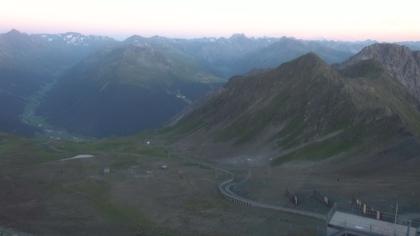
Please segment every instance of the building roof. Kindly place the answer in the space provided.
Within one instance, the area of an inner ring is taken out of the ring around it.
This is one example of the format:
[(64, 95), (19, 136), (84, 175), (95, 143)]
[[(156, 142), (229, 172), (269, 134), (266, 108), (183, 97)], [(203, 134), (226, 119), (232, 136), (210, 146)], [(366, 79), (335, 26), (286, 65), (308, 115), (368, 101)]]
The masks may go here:
[(409, 228), (409, 234), (407, 234), (408, 226), (401, 225), (365, 217), (347, 213), (336, 211), (330, 219), (329, 226), (338, 228), (355, 230), (356, 231), (364, 232), (375, 235), (373, 234), (388, 236), (416, 236), (416, 230), (413, 226)]

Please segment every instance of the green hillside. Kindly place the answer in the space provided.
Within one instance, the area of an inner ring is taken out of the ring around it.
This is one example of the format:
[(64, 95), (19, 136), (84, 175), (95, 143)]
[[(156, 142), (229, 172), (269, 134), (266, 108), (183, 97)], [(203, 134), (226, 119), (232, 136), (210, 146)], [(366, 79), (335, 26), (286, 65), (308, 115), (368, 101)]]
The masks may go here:
[(278, 153), (272, 163), (277, 164), (296, 159), (322, 159), (359, 150), (369, 146), (391, 143), (400, 137), (412, 136), (417, 137), (420, 133), (420, 114), (417, 101), (397, 79), (391, 77), (381, 65), (372, 61), (364, 61), (338, 70), (328, 65), (314, 54), (310, 53), (270, 71), (234, 78), (217, 94), (213, 96), (202, 106), (190, 113), (176, 125), (165, 132), (171, 136), (194, 144), (190, 146), (214, 144), (227, 144), (240, 152), (245, 150), (249, 153), (273, 150)]

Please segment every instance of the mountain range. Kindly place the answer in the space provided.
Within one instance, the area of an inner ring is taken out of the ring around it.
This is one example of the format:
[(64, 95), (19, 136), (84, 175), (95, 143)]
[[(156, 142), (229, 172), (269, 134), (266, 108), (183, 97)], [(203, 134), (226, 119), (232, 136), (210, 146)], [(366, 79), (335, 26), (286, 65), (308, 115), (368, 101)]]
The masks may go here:
[[(220, 86), (233, 76), (227, 87), (239, 78), (260, 76), (278, 65), (310, 52), (317, 54), (325, 63), (338, 64), (332, 67), (350, 67), (352, 60), (345, 61), (366, 46), (373, 44), (373, 41), (349, 42), (318, 40), (301, 40), (287, 37), (277, 38), (268, 37), (256, 38), (238, 34), (228, 38), (212, 38), (182, 39), (159, 37), (144, 37), (135, 35), (123, 41), (119, 41), (103, 36), (88, 36), (77, 33), (51, 34), (26, 34), (14, 30), (0, 35), (0, 93), (3, 110), (0, 119), (0, 131), (30, 135), (49, 132), (54, 128), (85, 136), (101, 137), (132, 134), (147, 129), (159, 128), (185, 109), (189, 110), (188, 106)], [(418, 92), (412, 85), (416, 83), (418, 73), (414, 62), (419, 54), (412, 53), (410, 61), (411, 71), (399, 78), (406, 87), (410, 87), (410, 94), (418, 98)], [(386, 70), (392, 68), (400, 75), (403, 68), (393, 68), (393, 62), (388, 62)], [(418, 42), (403, 43), (415, 48)]]
[(198, 97), (207, 92), (223, 80), (202, 70), (189, 58), (175, 52), (145, 45), (138, 46), (129, 44), (102, 50), (88, 57), (66, 72), (59, 80), (54, 88), (45, 97), (44, 101), (38, 109), (38, 114), (47, 118), (50, 123), (56, 126), (64, 128), (72, 132), (90, 136), (105, 136), (134, 134), (140, 130), (158, 128), (169, 119)]
[(113, 42), (110, 38), (100, 37), (87, 37), (83, 39), (84, 43), (78, 43), (77, 39), (83, 38), (80, 34), (70, 33), (59, 35), (30, 35), (13, 30), (4, 34), (0, 34), (0, 104), (2, 108), (2, 114), (0, 118), (0, 130), (10, 132), (30, 135), (37, 131), (37, 127), (33, 127), (22, 122), (20, 118), (29, 99), (45, 84), (53, 80), (61, 73), (98, 48)]
[[(420, 54), (417, 42), (392, 44), (369, 41), (357, 42), (344, 42), (287, 38), (255, 38), (237, 34), (229, 38), (177, 39), (173, 38), (132, 36), (122, 42), (103, 36), (88, 36), (76, 33), (30, 35), (13, 30), (0, 36), (0, 183), (2, 187), (0, 194), (0, 231), (10, 235), (23, 231), (36, 235), (219, 235), (271, 235), (281, 232), (285, 235), (323, 235), (327, 217), (336, 210), (357, 214), (352, 199), (361, 199), (374, 214), (363, 217), (378, 217), (378, 211), (390, 221), (399, 223), (407, 221), (419, 227), (420, 189), (418, 185), (420, 160)], [(224, 198), (243, 203), (243, 207), (236, 207)], [(397, 198), (399, 208), (392, 207)]]
[(417, 82), (419, 78), (417, 73), (420, 63), (417, 52), (412, 52), (409, 48), (393, 44), (375, 44), (365, 48), (359, 53), (340, 64), (330, 65), (314, 53), (310, 53), (272, 69), (235, 77), (195, 109), (187, 113), (173, 126), (166, 129), (166, 135), (174, 139), (178, 146), (201, 154), (228, 158), (251, 156), (261, 163), (281, 164), (293, 160), (321, 160), (336, 156), (347, 156), (362, 152), (366, 155), (374, 155), (392, 150), (420, 150), (419, 136), (420, 132), (420, 105), (417, 93), (420, 86)]

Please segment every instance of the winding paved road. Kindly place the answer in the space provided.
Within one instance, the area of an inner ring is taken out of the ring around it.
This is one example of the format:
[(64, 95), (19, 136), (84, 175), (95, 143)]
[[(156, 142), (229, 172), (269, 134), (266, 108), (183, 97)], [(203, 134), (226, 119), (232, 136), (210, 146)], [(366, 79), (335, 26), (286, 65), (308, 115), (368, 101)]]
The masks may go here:
[(409, 235), (416, 235), (416, 228), (412, 227), (409, 228), (405, 225), (400, 225), (378, 220), (372, 219), (365, 217), (337, 211), (333, 208), (327, 215), (296, 209), (273, 205), (262, 203), (249, 199), (243, 197), (232, 191), (232, 187), (245, 183), (251, 176), (249, 171), (246, 178), (239, 182), (234, 182), (234, 173), (221, 169), (230, 175), (230, 179), (223, 182), (218, 185), (219, 192), (229, 200), (248, 206), (262, 208), (279, 211), (287, 213), (299, 215), (323, 221), (335, 226), (335, 228), (341, 229), (343, 231), (338, 231), (336, 235), (343, 235), (345, 232), (357, 235), (370, 235), (374, 236), (385, 235), (398, 235), (402, 236)]
[[(239, 184), (234, 182), (234, 174), (231, 172), (223, 169), (217, 168), (217, 169), (229, 174), (231, 178), (219, 184), (218, 188), (221, 194), (226, 198), (235, 202), (243, 204), (247, 206), (254, 207), (269, 209), (283, 212), (288, 213), (299, 215), (316, 219), (326, 221), (328, 217), (324, 215), (312, 212), (296, 209), (279, 206), (262, 203), (249, 199), (243, 197), (239, 195), (232, 191), (232, 187)], [(240, 183), (244, 183), (250, 176), (250, 172), (248, 172), (248, 176)]]

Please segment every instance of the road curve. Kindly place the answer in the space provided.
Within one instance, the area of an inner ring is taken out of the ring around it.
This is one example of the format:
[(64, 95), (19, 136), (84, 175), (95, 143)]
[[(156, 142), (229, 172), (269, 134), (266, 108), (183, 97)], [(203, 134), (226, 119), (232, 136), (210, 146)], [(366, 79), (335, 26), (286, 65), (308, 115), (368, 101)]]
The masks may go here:
[(238, 185), (234, 181), (233, 173), (228, 171), (224, 170), (224, 172), (228, 173), (233, 177), (223, 182), (218, 185), (219, 192), (226, 198), (231, 201), (238, 202), (247, 206), (254, 207), (262, 208), (279, 211), (303, 216), (325, 221), (327, 220), (327, 216), (325, 215), (307, 211), (284, 207), (262, 203), (249, 199), (243, 197), (239, 195), (232, 191), (233, 186)]
[(245, 179), (244, 179), (238, 183), (234, 183), (234, 173), (230, 171), (223, 168), (218, 167), (208, 163), (198, 162), (196, 161), (197, 164), (208, 167), (214, 170), (222, 172), (228, 175), (229, 178), (218, 185), (218, 189), (221, 194), (227, 199), (247, 206), (267, 209), (279, 211), (286, 213), (294, 214), (303, 216), (319, 220), (326, 221), (328, 220), (328, 216), (326, 215), (316, 213), (307, 211), (290, 208), (273, 205), (262, 203), (249, 199), (243, 197), (233, 192), (231, 188), (236, 185), (245, 183), (251, 176), (251, 172), (249, 172)]

